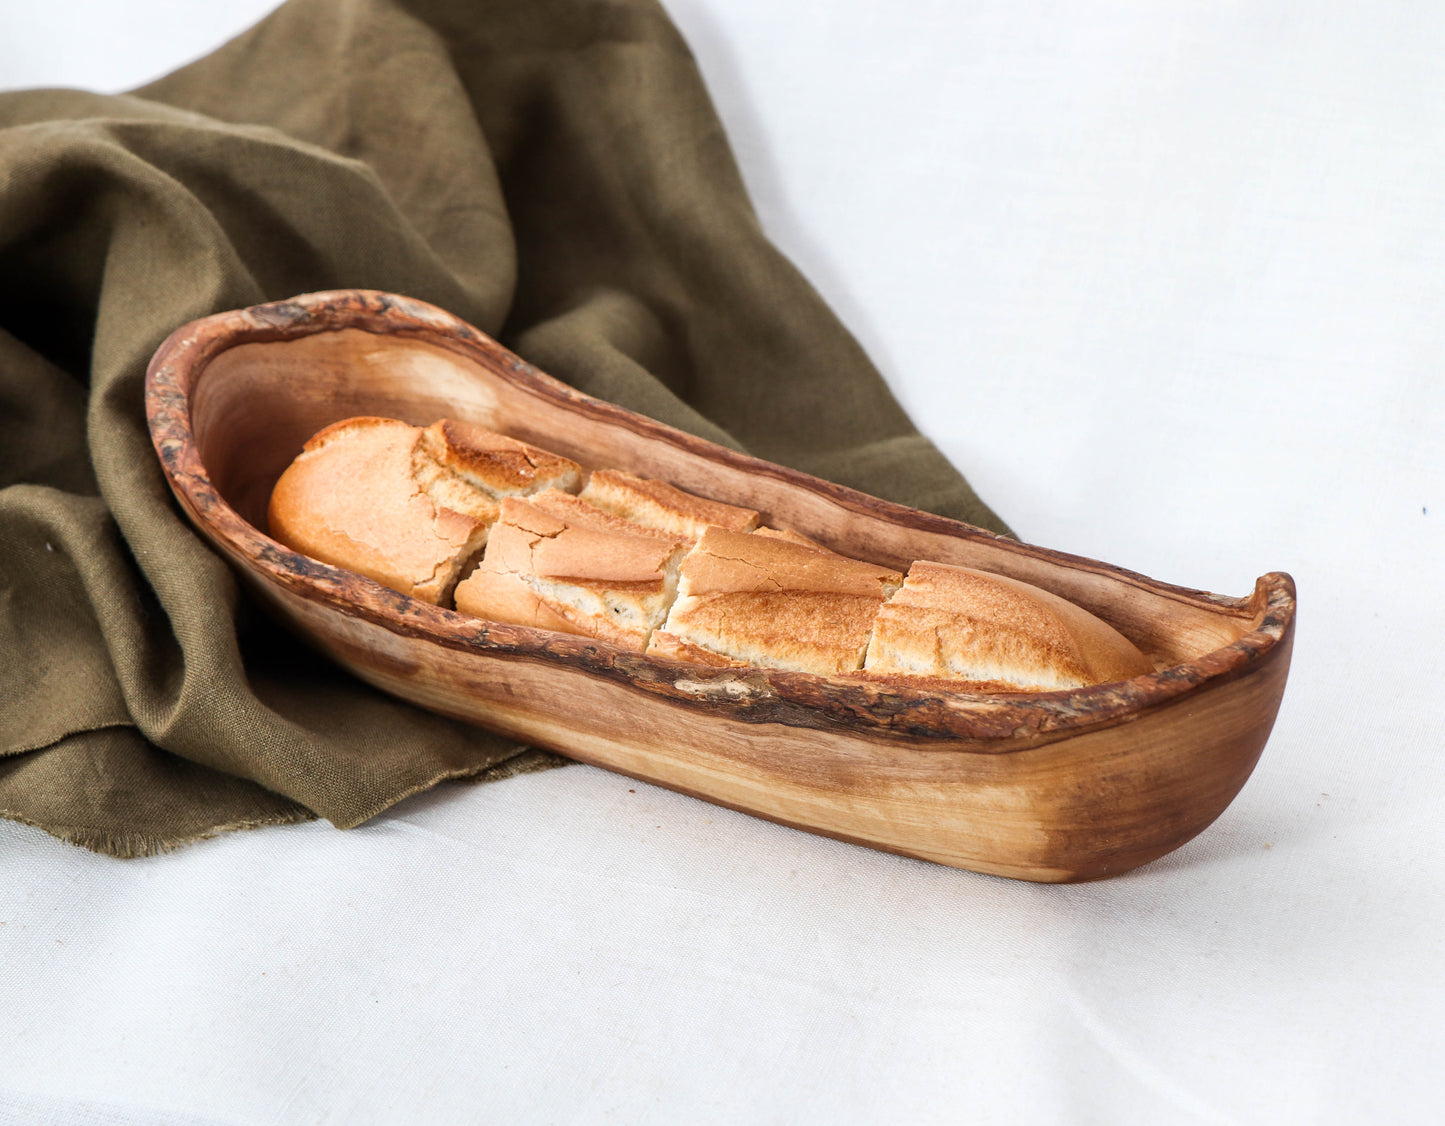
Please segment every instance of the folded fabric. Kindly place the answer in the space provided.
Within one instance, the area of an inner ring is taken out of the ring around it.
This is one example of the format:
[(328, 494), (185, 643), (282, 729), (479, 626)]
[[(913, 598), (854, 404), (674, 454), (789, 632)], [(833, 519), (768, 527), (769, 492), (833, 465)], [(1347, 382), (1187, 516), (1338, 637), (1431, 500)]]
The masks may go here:
[(148, 356), (174, 327), (213, 312), (326, 288), (365, 287), (405, 293), (449, 308), (561, 380), (681, 428), (845, 484), (992, 528), (1005, 529), (906, 418), (854, 340), (762, 233), (691, 55), (659, 6), (649, 0), (294, 0), (212, 55), (128, 96), (49, 90), (0, 95), (0, 814), (116, 855), (143, 855), (229, 829), (319, 817), (350, 827), (445, 777), (497, 778), (561, 760), (383, 696), (298, 646), (252, 608), (225, 564), (190, 531), (169, 497), (146, 433), (141, 386)]

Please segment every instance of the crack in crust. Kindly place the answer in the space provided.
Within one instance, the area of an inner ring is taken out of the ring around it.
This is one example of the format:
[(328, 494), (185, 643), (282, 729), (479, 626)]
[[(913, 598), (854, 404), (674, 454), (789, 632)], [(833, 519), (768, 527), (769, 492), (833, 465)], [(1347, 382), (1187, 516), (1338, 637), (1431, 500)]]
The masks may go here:
[(752, 531), (757, 525), (759, 515), (756, 511), (696, 496), (663, 481), (638, 477), (613, 469), (598, 469), (593, 472), (579, 497), (583, 501), (628, 520), (664, 530), (695, 542), (710, 527), (720, 527), (740, 532)]
[(643, 650), (653, 630), (662, 623), (675, 596), (678, 567), (688, 547), (681, 538), (647, 535), (561, 518), (522, 498), (507, 498), (481, 564), (456, 590), (457, 609), (479, 617), (591, 636), (630, 649)]
[(691, 647), (738, 662), (757, 666), (828, 675), (858, 670), (862, 665), (875, 614), (886, 596), (903, 581), (897, 572), (782, 539), (709, 527), (683, 565), (678, 596), (663, 628), (670, 637), (656, 649)]
[(901, 589), (879, 611), (863, 668), (872, 675), (1004, 684), (1012, 690), (1043, 691), (1079, 688), (1089, 685), (1127, 679), (1153, 672), (1153, 667), (1127, 639), (1094, 615), (1048, 592), (1011, 579), (966, 568), (925, 561), (914, 562)]

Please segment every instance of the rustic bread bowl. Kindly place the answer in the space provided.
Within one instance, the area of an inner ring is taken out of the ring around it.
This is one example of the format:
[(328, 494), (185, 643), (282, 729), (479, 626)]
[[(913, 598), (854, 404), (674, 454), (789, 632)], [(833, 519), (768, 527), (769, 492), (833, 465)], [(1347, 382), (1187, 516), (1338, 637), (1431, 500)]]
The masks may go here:
[[(1181, 846), (1217, 818), (1248, 779), (1270, 732), (1287, 678), (1295, 609), (1294, 583), (1283, 573), (1264, 574), (1248, 598), (1234, 599), (1172, 586), (1101, 563), (1007, 540), (975, 528), (878, 499), (722, 448), (573, 390), (536, 370), (475, 329), (431, 305), (384, 293), (340, 290), (208, 317), (179, 329), (158, 349), (147, 374), (147, 410), (154, 443), (174, 493), (197, 528), (233, 563), (258, 598), (299, 633), (369, 683), (419, 704), (604, 767), (799, 828), (972, 870), (1038, 881), (1088, 880), (1129, 870)], [(429, 605), (285, 548), (263, 532), (271, 486), (311, 434), (337, 419), (381, 414), (424, 426), (443, 416), (467, 419), (597, 467), (616, 467), (761, 512), (764, 523), (792, 528), (843, 554), (900, 569), (921, 557), (1019, 578), (1081, 604), (1134, 640), (1159, 671), (1130, 680), (1057, 693), (982, 695), (778, 671), (713, 668), (627, 652), (592, 639), (485, 621)]]

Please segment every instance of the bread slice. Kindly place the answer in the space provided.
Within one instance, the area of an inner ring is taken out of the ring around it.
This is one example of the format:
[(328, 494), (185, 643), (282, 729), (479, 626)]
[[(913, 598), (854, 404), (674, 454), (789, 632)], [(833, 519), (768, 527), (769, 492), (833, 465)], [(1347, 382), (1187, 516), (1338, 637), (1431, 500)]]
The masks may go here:
[[(663, 629), (654, 632), (647, 648), (647, 654), (717, 667), (751, 667), (747, 661), (738, 660), (687, 641)], [(751, 534), (768, 539), (780, 540), (826, 554), (835, 554), (815, 541), (791, 529), (760, 526), (752, 530)]]
[(276, 483), (268, 508), (268, 527), (273, 538), (316, 559), (359, 572), (391, 588), (429, 602), (445, 603), (462, 569), (481, 550), (499, 510), (497, 498), (509, 492), (527, 492), (557, 484), (577, 486), (581, 468), (572, 461), (465, 422), (443, 419), (424, 430), (395, 419), (366, 416), (339, 421), (314, 435)]
[(663, 627), (667, 638), (654, 638), (658, 653), (685, 643), (740, 663), (828, 675), (860, 669), (874, 619), (882, 602), (897, 589), (903, 577), (897, 572), (783, 540), (709, 527), (682, 564), (676, 600)]
[(420, 431), (404, 422), (378, 417), (358, 417), (335, 423), (314, 435), (276, 483), (268, 508), (268, 533), (285, 545), (321, 561), (358, 572), (400, 592), (434, 603), (442, 601), (455, 581), (459, 569), (486, 542), (487, 524), (474, 515), (447, 504), (438, 504), (418, 484), (412, 473), (413, 453)]
[(682, 538), (667, 538), (592, 527), (552, 514), (522, 498), (504, 498), (481, 564), (455, 588), (456, 609), (481, 618), (594, 637), (625, 648), (643, 650), (652, 631), (663, 621), (675, 594), (679, 564), (688, 549)]
[(1096, 616), (1058, 596), (1025, 583), (994, 574), (936, 562), (920, 561), (913, 563), (902, 587), (879, 611), (863, 668), (872, 675), (972, 682), (980, 690), (1043, 690), (1068, 689), (1134, 677), (1154, 671), (1152, 665), (1128, 639)]
[(577, 462), (468, 422), (443, 418), (421, 431), (413, 451), (412, 476), (438, 505), (469, 514), (489, 524), (497, 519), (500, 498), (510, 495), (529, 495), (549, 488), (575, 490), (580, 484), (581, 469)]
[(708, 526), (717, 526), (741, 532), (756, 528), (759, 514), (755, 511), (695, 496), (662, 481), (640, 478), (617, 470), (601, 469), (594, 471), (579, 495), (581, 500), (633, 522), (660, 529), (696, 541)]

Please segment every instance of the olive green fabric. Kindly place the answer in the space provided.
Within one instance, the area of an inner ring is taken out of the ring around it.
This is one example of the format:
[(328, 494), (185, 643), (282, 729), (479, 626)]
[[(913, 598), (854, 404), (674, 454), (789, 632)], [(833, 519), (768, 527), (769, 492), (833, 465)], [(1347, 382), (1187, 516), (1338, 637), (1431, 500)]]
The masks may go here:
[(440, 305), (493, 334), (544, 370), (579, 387), (693, 432), (838, 481), (1002, 531), (1002, 526), (930, 444), (918, 436), (852, 338), (761, 232), (691, 56), (658, 5), (644, 0), (297, 0), (210, 56), (129, 96), (58, 90), (0, 94), (0, 813), (115, 855), (140, 855), (229, 829), (319, 817), (350, 827), (445, 777), (500, 777), (559, 760), (380, 695), (298, 646), (249, 606), (226, 566), (193, 535), (170, 499), (148, 440), (141, 399), (144, 367), (155, 347), (178, 325), (213, 312), (326, 288), (365, 287), (405, 293)]

